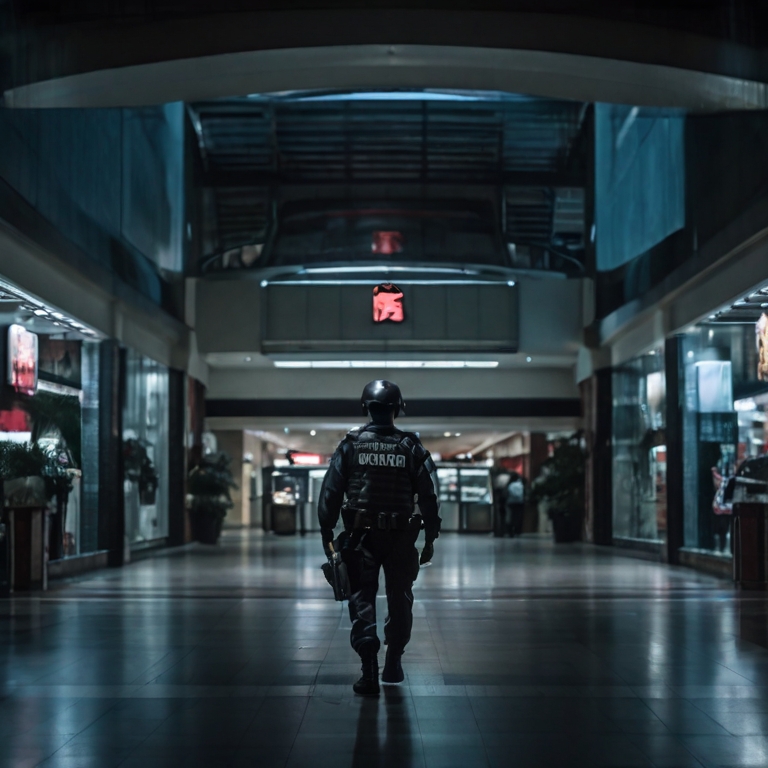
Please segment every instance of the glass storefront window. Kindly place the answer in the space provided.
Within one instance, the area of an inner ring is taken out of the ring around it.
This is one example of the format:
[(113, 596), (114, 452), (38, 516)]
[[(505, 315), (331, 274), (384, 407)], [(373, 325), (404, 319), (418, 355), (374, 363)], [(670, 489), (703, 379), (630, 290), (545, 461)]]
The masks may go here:
[[(723, 492), (728, 479), (734, 473), (742, 453), (738, 412), (734, 407), (734, 390), (737, 381), (741, 384), (747, 377), (745, 369), (745, 326), (725, 326), (716, 328), (704, 326), (685, 335), (682, 340), (683, 416), (683, 446), (684, 544), (686, 548), (730, 556), (731, 506), (724, 501)], [(754, 329), (748, 341), (754, 346)]]
[(123, 432), (125, 523), (126, 537), (130, 545), (137, 545), (165, 538), (168, 534), (169, 427), (167, 405), (169, 396), (168, 368), (129, 349), (126, 354), (125, 401), (123, 415)]
[(666, 484), (666, 456), (665, 409), (666, 383), (663, 351), (657, 349), (624, 365), (613, 372), (613, 535), (617, 538), (646, 540), (660, 542), (665, 539), (667, 526)]
[(19, 398), (6, 391), (0, 399), (0, 441), (37, 445), (56, 463), (58, 477), (55, 491), (49, 502), (48, 551), (50, 561), (94, 552), (99, 548), (98, 531), (99, 509), (99, 435), (98, 412), (99, 372), (99, 342), (83, 340), (73, 333), (43, 333), (38, 328), (38, 386), (35, 395)]

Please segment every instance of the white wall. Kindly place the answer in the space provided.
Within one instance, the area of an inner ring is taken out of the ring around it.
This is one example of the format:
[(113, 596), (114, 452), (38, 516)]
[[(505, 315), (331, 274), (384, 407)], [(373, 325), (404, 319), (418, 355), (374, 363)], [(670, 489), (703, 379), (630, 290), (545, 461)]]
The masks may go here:
[(578, 398), (579, 394), (572, 368), (520, 368), (516, 369), (486, 370), (438, 370), (430, 371), (365, 369), (361, 370), (211, 369), (207, 394), (208, 399), (345, 399), (358, 397), (365, 382), (377, 378), (395, 379), (408, 399), (445, 398)]
[[(247, 276), (240, 274), (231, 279), (208, 279), (196, 281), (195, 322), (198, 347), (202, 354), (236, 352), (246, 354), (259, 354), (261, 347), (261, 318), (263, 293), (256, 275)], [(525, 277), (519, 281), (519, 353), (534, 355), (540, 354), (573, 356), (573, 362), (583, 333), (582, 281), (546, 278), (537, 279)]]

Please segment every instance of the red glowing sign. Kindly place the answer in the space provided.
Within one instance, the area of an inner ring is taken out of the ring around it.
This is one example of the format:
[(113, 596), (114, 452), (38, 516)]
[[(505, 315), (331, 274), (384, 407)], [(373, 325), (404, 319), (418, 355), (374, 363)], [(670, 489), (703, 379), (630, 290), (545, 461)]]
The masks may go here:
[(299, 453), (294, 453), (290, 456), (290, 460), (296, 465), (321, 465), (321, 456), (317, 454)]
[(34, 395), (37, 389), (38, 373), (38, 336), (21, 326), (14, 324), (8, 328), (8, 338), (7, 381), (19, 394)]
[(372, 235), (372, 250), (373, 254), (390, 255), (403, 252), (404, 238), (401, 232), (397, 231), (374, 231)]
[(374, 322), (379, 323), (387, 321), (398, 323), (403, 322), (404, 318), (403, 299), (403, 293), (397, 286), (391, 283), (383, 283), (373, 288), (373, 316)]

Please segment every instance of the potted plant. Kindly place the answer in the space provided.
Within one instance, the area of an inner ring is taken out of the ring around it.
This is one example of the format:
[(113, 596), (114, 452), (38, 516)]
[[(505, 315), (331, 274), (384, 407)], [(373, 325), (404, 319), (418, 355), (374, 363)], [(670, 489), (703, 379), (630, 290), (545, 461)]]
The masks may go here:
[(552, 455), (542, 465), (540, 473), (532, 484), (530, 497), (533, 502), (546, 502), (548, 509), (548, 514), (552, 522), (555, 542), (560, 543), (580, 540), (584, 515), (585, 452), (582, 446), (582, 434), (578, 432), (568, 438), (560, 441), (555, 445)]
[(12, 583), (14, 589), (47, 588), (47, 567), (49, 542), (46, 538), (48, 506), (52, 497), (66, 498), (72, 486), (68, 460), (61, 461), (63, 455), (51, 450), (46, 450), (36, 443), (29, 444), (5, 441), (0, 443), (0, 477), (3, 481), (4, 502), (11, 522), (12, 537), (11, 541), (13, 566)]
[(56, 495), (71, 490), (71, 479), (68, 472), (68, 464), (60, 461), (58, 456), (36, 444), (2, 441), (0, 445), (0, 475), (4, 482), (5, 505), (12, 508), (43, 507)]
[(215, 544), (219, 538), (226, 513), (233, 505), (230, 494), (230, 490), (238, 487), (234, 481), (231, 469), (231, 458), (223, 452), (203, 456), (196, 466), (192, 468), (188, 476), (189, 512), (193, 538), (201, 543)]

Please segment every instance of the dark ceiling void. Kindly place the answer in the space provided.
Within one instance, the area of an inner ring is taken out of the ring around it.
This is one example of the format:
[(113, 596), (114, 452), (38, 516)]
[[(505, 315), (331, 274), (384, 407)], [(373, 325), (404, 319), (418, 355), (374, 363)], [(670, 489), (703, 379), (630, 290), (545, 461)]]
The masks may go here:
[(461, 197), (492, 200), (499, 236), (509, 267), (581, 273), (583, 263), (587, 104), (495, 93), (434, 92), (354, 93), (299, 93), (241, 98), (190, 104), (188, 110), (198, 138), (200, 179), (210, 223), (202, 263), (208, 269), (263, 266), (262, 255), (268, 260), (270, 232), (278, 227), (284, 202), (319, 198), (430, 201)]

